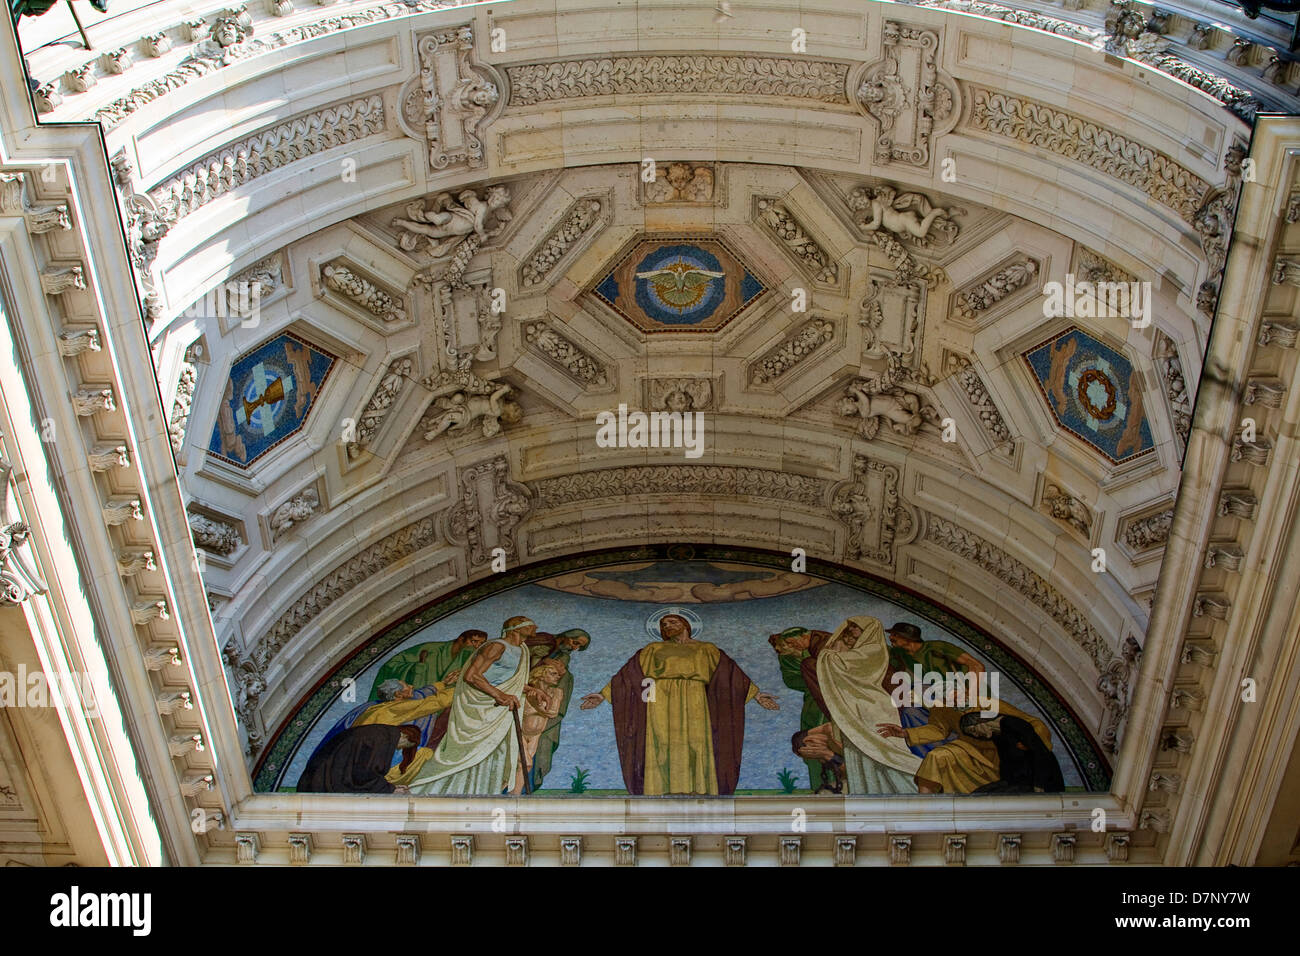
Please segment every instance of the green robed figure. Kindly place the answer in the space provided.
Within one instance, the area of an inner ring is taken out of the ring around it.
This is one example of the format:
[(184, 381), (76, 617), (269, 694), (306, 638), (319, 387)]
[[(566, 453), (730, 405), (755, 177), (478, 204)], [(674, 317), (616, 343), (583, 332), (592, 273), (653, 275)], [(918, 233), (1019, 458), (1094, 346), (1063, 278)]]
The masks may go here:
[(434, 642), (421, 644), (396, 654), (381, 667), (375, 679), (369, 697), (374, 700), (379, 700), (379, 688), (388, 680), (396, 679), (417, 688), (429, 687), (441, 681), (445, 675), (453, 670), (462, 669), (475, 650), (487, 640), (487, 633), (481, 630), (472, 629), (465, 631), (452, 641)]

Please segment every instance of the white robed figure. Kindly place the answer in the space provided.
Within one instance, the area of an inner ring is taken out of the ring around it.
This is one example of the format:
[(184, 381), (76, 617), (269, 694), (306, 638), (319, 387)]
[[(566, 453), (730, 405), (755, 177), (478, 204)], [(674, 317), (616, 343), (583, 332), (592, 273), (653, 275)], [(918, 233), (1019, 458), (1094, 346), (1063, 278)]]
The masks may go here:
[(849, 618), (837, 629), (817, 657), (817, 678), (830, 718), (842, 735), (847, 787), (852, 794), (918, 793), (913, 777), (922, 762), (899, 737), (882, 737), (877, 731), (878, 724), (898, 724), (898, 709), (883, 684), (888, 669), (889, 647), (881, 620), (866, 615)]
[(514, 780), (519, 756), (513, 713), (518, 708), (529, 673), (529, 657), (524, 641), (536, 631), (536, 624), (524, 617), (512, 617), (505, 622), (501, 639), (485, 642), (469, 660), (453, 694), (447, 731), (432, 756), (408, 786), (413, 795), (494, 795), (502, 793)]

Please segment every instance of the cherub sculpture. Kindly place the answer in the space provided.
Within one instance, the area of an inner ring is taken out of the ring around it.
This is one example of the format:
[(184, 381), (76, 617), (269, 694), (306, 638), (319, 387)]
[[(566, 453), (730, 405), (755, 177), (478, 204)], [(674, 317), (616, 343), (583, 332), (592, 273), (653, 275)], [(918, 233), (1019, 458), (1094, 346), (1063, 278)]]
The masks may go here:
[(901, 377), (901, 366), (892, 354), (886, 372), (856, 380), (846, 389), (846, 394), (836, 406), (842, 416), (860, 418), (859, 431), (863, 438), (870, 440), (877, 436), (882, 421), (888, 422), (894, 433), (904, 436), (914, 436), (924, 423), (939, 424), (939, 415), (933, 407), (924, 403), (920, 397), (897, 384)]
[(868, 232), (885, 231), (901, 238), (909, 238), (925, 244), (930, 238), (930, 230), (937, 223), (951, 227), (950, 211), (932, 206), (925, 196), (911, 192), (899, 193), (891, 187), (882, 185), (871, 189), (855, 190), (855, 208), (863, 210), (858, 223)]
[(428, 441), (432, 441), (447, 431), (465, 431), (477, 422), (481, 422), (481, 430), (484, 438), (490, 438), (500, 433), (504, 425), (514, 424), (522, 419), (522, 410), (518, 403), (508, 398), (513, 389), (509, 385), (501, 384), (488, 394), (475, 394), (471, 387), (463, 385), (453, 386), (454, 390), (446, 392), (435, 398), (434, 406), (442, 412), (430, 418), (424, 437)]
[[(450, 193), (440, 193), (432, 199), (432, 208), (426, 210), (424, 199), (408, 205), (406, 217), (393, 219), (393, 225), (403, 231), (399, 238), (399, 246), (406, 251), (415, 251), (424, 240), (427, 244), (427, 250), (434, 259), (446, 259), (467, 237), (476, 236), (481, 243), (498, 235), (512, 216), (505, 207), (510, 200), (510, 192), (505, 186), (489, 186), (481, 200), (474, 190), (462, 190), (454, 200)], [(495, 225), (489, 226), (489, 219), (495, 219)]]

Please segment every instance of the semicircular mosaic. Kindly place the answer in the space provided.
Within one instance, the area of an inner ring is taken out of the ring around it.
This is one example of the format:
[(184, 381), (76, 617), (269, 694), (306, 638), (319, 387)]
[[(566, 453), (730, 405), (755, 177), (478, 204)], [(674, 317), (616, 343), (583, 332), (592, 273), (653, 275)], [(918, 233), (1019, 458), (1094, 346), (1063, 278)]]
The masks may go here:
[(1141, 380), (1123, 354), (1076, 327), (1072, 327), (1022, 354), (1056, 423), (1117, 465), (1153, 452), (1155, 444), (1150, 424), (1145, 413)]
[[(1045, 680), (994, 637), (911, 593), (842, 566), (810, 561), (806, 573), (792, 573), (784, 555), (700, 545), (661, 545), (591, 554), (533, 565), (469, 586), (403, 619), (359, 646), (299, 704), (271, 739), (254, 774), (257, 791), (437, 795), (705, 795), (811, 793), (994, 794), (1107, 790), (1109, 771), (1091, 736)], [(902, 674), (930, 688), (920, 697), (897, 697)], [(932, 684), (936, 673), (957, 684), (954, 696)]]

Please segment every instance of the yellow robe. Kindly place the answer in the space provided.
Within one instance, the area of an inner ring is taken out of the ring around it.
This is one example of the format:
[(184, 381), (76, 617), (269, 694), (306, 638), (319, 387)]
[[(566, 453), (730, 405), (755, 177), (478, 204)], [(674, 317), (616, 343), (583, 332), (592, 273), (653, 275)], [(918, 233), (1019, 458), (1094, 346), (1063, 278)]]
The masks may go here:
[[(644, 676), (653, 679), (653, 696), (646, 704), (646, 740), (644, 795), (685, 794), (718, 795), (718, 790), (706, 686), (712, 678), (720, 660), (720, 652), (715, 645), (705, 642), (672, 643), (661, 642), (648, 645), (641, 651), (638, 660)], [(751, 681), (746, 704), (756, 696), (758, 689)], [(608, 702), (611, 698), (611, 686), (607, 685), (600, 693)]]
[(353, 726), (376, 725), (400, 726), (440, 712), (451, 704), (454, 688), (440, 683), (434, 683), (435, 693), (422, 698), (379, 703), (363, 712), (354, 722)]
[[(998, 780), (1000, 776), (1000, 763), (995, 742), (961, 735), (956, 740), (931, 749), (922, 760), (915, 777), (940, 784), (944, 793), (970, 793), (981, 786)], [(944, 707), (930, 708), (928, 724), (905, 729), (907, 743), (914, 745), (933, 743), (959, 731), (959, 719), (968, 711)], [(1000, 700), (997, 704), (998, 713), (1016, 717), (1028, 722), (1050, 751), (1052, 745), (1050, 732), (1042, 721)]]
[(421, 747), (416, 752), (411, 762), (403, 773), (398, 765), (394, 765), (385, 776), (386, 780), (395, 786), (401, 785), (409, 786), (416, 776), (418, 772), (433, 755), (433, 749), (426, 747)]

